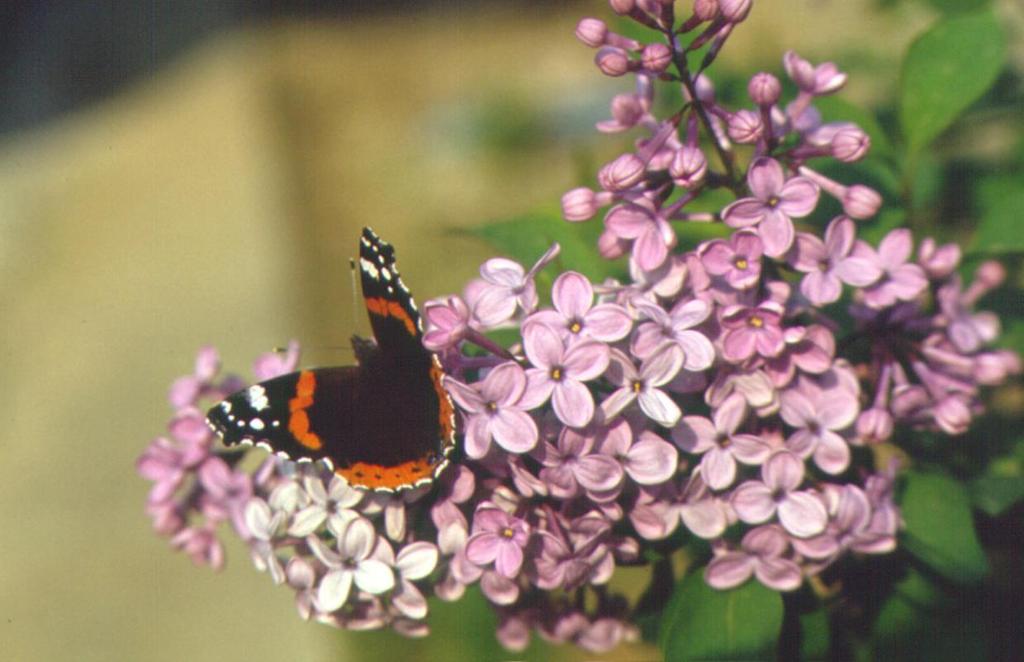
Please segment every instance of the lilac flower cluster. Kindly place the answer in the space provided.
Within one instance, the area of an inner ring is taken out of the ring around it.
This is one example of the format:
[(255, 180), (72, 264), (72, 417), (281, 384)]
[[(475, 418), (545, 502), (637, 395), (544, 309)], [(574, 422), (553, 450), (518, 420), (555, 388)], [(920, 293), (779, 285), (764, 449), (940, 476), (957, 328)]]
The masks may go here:
[[(824, 123), (813, 101), (841, 89), (847, 77), (831, 62), (814, 66), (790, 51), (783, 68), (799, 91), (783, 104), (780, 80), (766, 71), (750, 78), (751, 107), (731, 111), (717, 102), (712, 82), (703, 72), (751, 9), (751, 0), (695, 0), (689, 16), (675, 17), (676, 3), (660, 0), (610, 0), (612, 11), (652, 29), (661, 39), (647, 45), (613, 32), (601, 19), (583, 18), (575, 31), (604, 75), (635, 77), (635, 92), (615, 96), (601, 133), (638, 132), (634, 147), (597, 172), (598, 190), (577, 187), (561, 199), (565, 220), (583, 223), (608, 206), (597, 249), (604, 258), (628, 257), (630, 279), (595, 283), (574, 270), (558, 274), (548, 295), (539, 293), (535, 277), (559, 256), (557, 244), (528, 269), (504, 257), (487, 260), (463, 292), (426, 303), (424, 344), (443, 361), (446, 387), (459, 409), (464, 460), (447, 469), (435, 487), (384, 495), (352, 489), (320, 467), (269, 460), (251, 475), (232, 467), (236, 457), (217, 451), (195, 403), (222, 397), (242, 385), (232, 378), (216, 381), (216, 355), (203, 351), (194, 374), (175, 383), (170, 437), (156, 439), (139, 461), (138, 472), (155, 483), (148, 506), (157, 530), (198, 561), (218, 567), (224, 559), (214, 528), (225, 519), (249, 545), (255, 565), (294, 590), (300, 615), (354, 630), (389, 626), (409, 636), (426, 634), (427, 593), (451, 602), (476, 584), (499, 615), (498, 639), (511, 650), (526, 647), (532, 630), (546, 640), (601, 652), (638, 636), (633, 604), (608, 585), (616, 567), (648, 564), (699, 538), (712, 550), (703, 575), (710, 585), (724, 590), (754, 579), (777, 591), (791, 591), (848, 554), (877, 554), (894, 550), (901, 521), (893, 496), (897, 466), (873, 472), (870, 449), (902, 430), (927, 428), (958, 435), (982, 409), (980, 389), (1021, 370), (1017, 355), (987, 348), (1000, 331), (995, 315), (973, 312), (976, 301), (1006, 276), (998, 264), (984, 263), (966, 288), (957, 273), (959, 248), (924, 239), (916, 251), (909, 230), (893, 230), (876, 247), (857, 237), (857, 222), (878, 212), (882, 196), (864, 185), (834, 182), (810, 166), (813, 160), (857, 161), (871, 147), (867, 133), (852, 123)], [(683, 247), (676, 230), (688, 222), (720, 223), (722, 237)], [(715, 214), (689, 210), (694, 199), (715, 188), (731, 191), (736, 199)], [(657, 85), (682, 87), (684, 105), (660, 119), (654, 107)], [(255, 370), (260, 380), (296, 368), (295, 347), (285, 357), (263, 356)], [(824, 192), (843, 208), (821, 235), (809, 221)], [(847, 303), (856, 327), (837, 339), (836, 302)], [(502, 347), (489, 332), (516, 329), (517, 342)], [(687, 56), (703, 48), (701, 71), (690, 71)]]

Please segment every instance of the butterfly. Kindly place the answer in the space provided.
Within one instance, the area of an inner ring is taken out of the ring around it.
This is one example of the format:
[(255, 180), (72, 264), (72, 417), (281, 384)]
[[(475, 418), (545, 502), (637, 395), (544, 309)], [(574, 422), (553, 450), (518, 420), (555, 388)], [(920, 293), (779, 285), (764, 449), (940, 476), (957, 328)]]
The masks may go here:
[(358, 365), (307, 369), (265, 381), (237, 392), (208, 410), (207, 423), (228, 445), (254, 444), (298, 462), (323, 461), (332, 471), (353, 486), (387, 492), (429, 484), (446, 468), (455, 445), (456, 432), (454, 406), (443, 384), (443, 371), (438, 357), (423, 347), (420, 317), (412, 297), (397, 272), (394, 249), (368, 228), (362, 230), (358, 256), (363, 296), (375, 340), (352, 338)]

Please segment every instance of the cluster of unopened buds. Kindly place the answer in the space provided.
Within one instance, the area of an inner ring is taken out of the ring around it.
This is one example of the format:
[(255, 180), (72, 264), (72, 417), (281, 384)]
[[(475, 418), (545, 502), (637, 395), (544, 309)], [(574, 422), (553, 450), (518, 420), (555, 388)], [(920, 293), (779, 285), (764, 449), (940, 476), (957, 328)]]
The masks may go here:
[[(710, 78), (688, 69), (686, 54), (708, 45), (702, 66), (708, 66), (751, 7), (750, 0), (695, 0), (691, 15), (676, 21), (673, 1), (611, 0), (612, 9), (657, 31), (662, 40), (646, 45), (614, 33), (600, 19), (582, 19), (576, 36), (596, 51), (597, 67), (608, 76), (634, 75), (636, 91), (615, 97), (600, 132), (638, 131), (635, 148), (599, 169), (599, 190), (579, 187), (562, 197), (565, 220), (582, 223), (608, 206), (597, 251), (609, 259), (628, 256), (629, 280), (594, 283), (573, 270), (555, 277), (548, 306), (541, 306), (534, 277), (557, 258), (557, 245), (528, 269), (504, 257), (488, 260), (462, 294), (426, 303), (424, 344), (443, 361), (446, 387), (459, 409), (463, 456), (432, 486), (390, 494), (359, 491), (317, 465), (294, 465), (272, 457), (253, 473), (238, 470), (235, 456), (218, 451), (196, 402), (212, 402), (243, 385), (234, 379), (217, 382), (213, 351), (202, 351), (195, 374), (174, 384), (170, 436), (156, 440), (139, 461), (139, 472), (155, 482), (148, 507), (158, 531), (198, 560), (218, 567), (224, 558), (214, 528), (225, 519), (250, 546), (256, 566), (295, 590), (301, 616), (353, 629), (390, 626), (409, 636), (426, 633), (427, 593), (452, 601), (476, 583), (499, 615), (498, 639), (512, 650), (525, 647), (533, 629), (546, 639), (602, 652), (638, 635), (632, 604), (609, 584), (617, 566), (650, 564), (697, 539), (707, 541), (706, 582), (724, 590), (751, 580), (788, 592), (849, 554), (876, 554), (894, 550), (901, 520), (892, 496), (897, 465), (875, 472), (870, 448), (916, 428), (961, 434), (981, 410), (980, 387), (999, 383), (1021, 368), (1016, 354), (987, 348), (1000, 330), (995, 315), (973, 312), (974, 303), (1005, 278), (998, 263), (983, 263), (966, 288), (957, 274), (960, 249), (924, 238), (916, 248), (909, 230), (894, 229), (875, 247), (857, 237), (857, 221), (875, 216), (882, 198), (867, 186), (838, 184), (810, 167), (809, 159), (859, 160), (870, 148), (867, 133), (851, 123), (823, 124), (813, 100), (841, 89), (847, 77), (831, 63), (814, 66), (790, 51), (782, 62), (798, 93), (783, 106), (779, 79), (758, 72), (747, 86), (753, 107), (732, 111), (718, 105)], [(678, 246), (676, 227), (689, 222), (719, 223), (723, 236), (689, 247)], [(685, 104), (667, 119), (655, 115), (656, 85), (681, 86)], [(256, 362), (258, 380), (293, 370), (299, 358), (293, 346), (287, 355), (267, 355)], [(738, 198), (715, 214), (687, 208), (702, 192), (724, 187)], [(806, 223), (824, 192), (844, 210), (822, 232)], [(512, 328), (520, 335), (510, 347), (499, 346), (488, 331)], [(842, 332), (833, 314), (849, 310), (854, 326)], [(742, 170), (734, 144), (749, 145)]]

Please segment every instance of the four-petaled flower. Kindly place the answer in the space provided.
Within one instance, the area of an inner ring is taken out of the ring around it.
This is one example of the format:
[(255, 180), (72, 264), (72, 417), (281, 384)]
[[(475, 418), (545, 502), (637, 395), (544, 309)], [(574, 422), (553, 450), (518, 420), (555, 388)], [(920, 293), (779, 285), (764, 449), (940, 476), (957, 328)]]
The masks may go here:
[(700, 465), (702, 475), (711, 489), (722, 490), (732, 485), (736, 475), (736, 461), (751, 465), (759, 465), (766, 460), (773, 448), (759, 436), (748, 434), (736, 434), (746, 415), (746, 400), (740, 393), (732, 393), (713, 413), (711, 421), (701, 416), (685, 416), (672, 431), (672, 438), (683, 451), (695, 454), (703, 454)]
[(762, 481), (748, 481), (739, 485), (732, 494), (731, 503), (741, 521), (753, 524), (761, 524), (777, 514), (779, 521), (788, 532), (797, 537), (809, 537), (824, 531), (828, 518), (826, 510), (819, 496), (809, 491), (796, 491), (804, 478), (804, 464), (798, 456), (786, 450), (780, 450), (772, 454), (761, 467)]
[(780, 591), (791, 591), (796, 589), (802, 584), (802, 574), (799, 566), (793, 561), (784, 557), (790, 543), (784, 531), (773, 524), (752, 529), (746, 533), (741, 542), (740, 549), (717, 554), (708, 565), (705, 576), (708, 583), (715, 588), (722, 590), (733, 588), (745, 582), (753, 575), (764, 585)]
[(811, 213), (817, 205), (819, 194), (819, 187), (805, 176), (797, 176), (787, 179), (781, 164), (769, 157), (759, 157), (748, 169), (748, 185), (754, 196), (734, 201), (721, 212), (725, 223), (735, 228), (756, 226), (764, 245), (764, 253), (771, 257), (778, 257), (786, 253), (793, 244), (794, 228), (791, 219), (803, 217)]
[(592, 395), (583, 382), (589, 381), (603, 374), (609, 363), (609, 349), (607, 345), (594, 340), (581, 340), (567, 348), (559, 333), (547, 325), (539, 322), (526, 325), (522, 332), (525, 353), (534, 367), (526, 371), (528, 382), (521, 404), (525, 409), (531, 409), (544, 403), (550, 396), (555, 414), (564, 423), (572, 427), (582, 427), (589, 423), (594, 414), (594, 403)]
[(564, 330), (570, 340), (589, 338), (608, 343), (620, 340), (629, 333), (633, 325), (633, 320), (624, 307), (613, 303), (602, 303), (593, 306), (594, 291), (592, 285), (586, 277), (574, 271), (569, 271), (562, 274), (556, 279), (552, 288), (552, 302), (555, 310), (543, 310), (533, 314), (529, 320), (547, 324), (553, 328)]
[(606, 419), (611, 420), (635, 400), (644, 414), (663, 427), (673, 427), (681, 416), (681, 410), (668, 394), (660, 388), (671, 381), (683, 366), (684, 360), (683, 350), (676, 343), (666, 342), (661, 348), (644, 360), (638, 371), (632, 359), (619, 350), (611, 350), (611, 359), (607, 376), (610, 382), (620, 387), (603, 401), (601, 407)]
[(807, 273), (800, 285), (801, 292), (814, 304), (821, 305), (832, 303), (840, 298), (843, 283), (858, 287), (864, 287), (873, 283), (881, 276), (881, 271), (875, 262), (857, 255), (851, 255), (855, 241), (854, 222), (847, 217), (841, 216), (833, 220), (826, 230), (824, 242), (812, 234), (798, 233), (792, 263), (797, 270)]
[(382, 594), (392, 589), (395, 584), (394, 571), (384, 562), (371, 557), (377, 538), (373, 525), (369, 520), (361, 517), (349, 523), (343, 534), (337, 541), (337, 552), (329, 548), (319, 536), (309, 535), (305, 541), (313, 553), (329, 570), (321, 579), (314, 598), (314, 605), (319, 612), (330, 613), (340, 609), (349, 599), (353, 583), (359, 589), (371, 594)]
[(469, 415), (465, 423), (465, 449), (468, 456), (477, 459), (486, 455), (492, 440), (509, 452), (522, 453), (530, 450), (537, 444), (538, 430), (532, 418), (523, 411), (524, 407), (520, 402), (527, 387), (527, 375), (520, 366), (513, 362), (506, 362), (492, 369), (482, 381), (467, 385), (451, 378), (445, 378), (445, 387), (459, 406)]
[(530, 527), (525, 521), (509, 514), (492, 504), (484, 503), (475, 512), (473, 518), (473, 533), (466, 542), (465, 552), (467, 560), (478, 566), (485, 566), (493, 563), (496, 571), (500, 576), (511, 579), (517, 576), (522, 565), (524, 557), (523, 550), (530, 538)]

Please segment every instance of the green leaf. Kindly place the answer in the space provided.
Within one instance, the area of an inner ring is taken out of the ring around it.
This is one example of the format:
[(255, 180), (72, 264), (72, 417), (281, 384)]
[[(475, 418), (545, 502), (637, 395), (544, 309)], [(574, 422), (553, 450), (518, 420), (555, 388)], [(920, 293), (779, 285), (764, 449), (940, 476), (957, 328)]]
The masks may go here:
[(987, 177), (980, 182), (977, 195), (980, 218), (977, 230), (970, 245), (971, 252), (991, 253), (1024, 252), (1024, 177), (1003, 175)]
[(981, 627), (976, 610), (963, 610), (962, 595), (952, 596), (922, 572), (911, 568), (882, 606), (874, 626), (874, 652), (870, 659), (917, 659), (933, 661), (974, 660), (987, 659)]
[(901, 508), (906, 527), (903, 533), (905, 547), (912, 555), (943, 576), (957, 583), (967, 584), (980, 582), (989, 571), (989, 564), (975, 533), (969, 494), (962, 483), (944, 474), (930, 472), (910, 471), (906, 476), (906, 483), (902, 498)]
[(972, 502), (976, 507), (990, 516), (997, 517), (1005, 513), (1008, 509), (1024, 499), (1024, 460), (1021, 456), (1021, 452), (1024, 447), (1024, 438), (1017, 438), (1007, 454), (991, 459), (984, 473), (971, 481), (969, 487)]
[(1006, 46), (1000, 23), (993, 12), (955, 16), (940, 21), (912, 44), (904, 60), (901, 77), (901, 95), (900, 118), (904, 136), (912, 153), (926, 146), (947, 128), (994, 83), (1004, 63)]
[(928, 0), (928, 4), (940, 11), (947, 13), (958, 13), (974, 11), (986, 7), (991, 6), (993, 0)]
[(807, 660), (825, 659), (828, 655), (830, 644), (830, 629), (828, 616), (824, 608), (819, 608), (814, 611), (800, 615), (799, 619), (800, 625), (800, 659)]
[(783, 604), (780, 594), (752, 580), (740, 587), (729, 591), (719, 591), (707, 585), (701, 572), (692, 572), (678, 584), (663, 616), (660, 641), (666, 660), (737, 660), (772, 659), (783, 620)]
[(488, 242), (504, 255), (518, 261), (528, 268), (556, 241), (561, 245), (561, 251), (555, 262), (556, 271), (573, 270), (580, 272), (596, 283), (608, 277), (622, 277), (625, 271), (621, 262), (609, 261), (600, 256), (597, 249), (597, 241), (603, 225), (597, 220), (579, 223), (571, 223), (562, 219), (559, 212), (552, 210), (539, 210), (519, 217), (488, 224), (469, 230), (469, 233)]

